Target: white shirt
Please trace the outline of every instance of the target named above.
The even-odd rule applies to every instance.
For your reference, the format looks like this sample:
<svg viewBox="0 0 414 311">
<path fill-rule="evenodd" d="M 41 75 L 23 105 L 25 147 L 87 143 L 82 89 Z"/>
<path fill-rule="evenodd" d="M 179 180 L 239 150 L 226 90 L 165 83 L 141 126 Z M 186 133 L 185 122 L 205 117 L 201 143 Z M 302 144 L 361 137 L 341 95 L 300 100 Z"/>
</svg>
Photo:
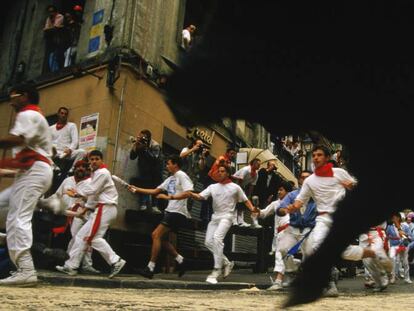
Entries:
<svg viewBox="0 0 414 311">
<path fill-rule="evenodd" d="M 11 135 L 20 136 L 24 137 L 24 146 L 21 146 L 13 148 L 13 152 L 14 154 L 18 152 L 27 147 L 33 150 L 46 157 L 50 158 L 52 149 L 51 138 L 50 132 L 48 128 L 49 126 L 46 120 L 42 114 L 36 111 L 31 110 L 27 110 L 22 112 L 17 113 L 14 125 L 10 132 Z"/>
<path fill-rule="evenodd" d="M 73 176 L 69 177 L 68 177 L 64 180 L 56 191 L 55 194 L 62 199 L 66 206 L 66 208 L 70 208 L 75 203 L 77 199 L 71 197 L 64 193 L 70 189 L 76 189 L 76 182 Z"/>
<path fill-rule="evenodd" d="M 69 122 L 61 129 L 57 131 L 56 124 L 50 126 L 50 130 L 52 135 L 52 142 L 58 152 L 62 152 L 65 148 L 69 148 L 73 151 L 78 148 L 79 140 L 77 127 L 75 123 Z"/>
<path fill-rule="evenodd" d="M 260 218 L 265 218 L 273 214 L 275 215 L 274 224 L 275 230 L 277 233 L 277 228 L 284 225 L 288 224 L 290 221 L 290 217 L 288 213 L 284 216 L 278 216 L 276 213 L 277 208 L 280 206 L 281 200 L 279 199 L 277 200 L 272 202 L 264 209 L 260 211 Z"/>
<path fill-rule="evenodd" d="M 219 216 L 232 215 L 234 216 L 236 214 L 235 209 L 237 203 L 246 202 L 248 199 L 246 195 L 243 191 L 240 186 L 232 182 L 226 184 L 216 183 L 209 186 L 199 194 L 201 196 L 205 199 L 212 197 L 212 204 L 213 210 L 215 215 Z"/>
<path fill-rule="evenodd" d="M 173 175 L 169 177 L 160 185 L 157 188 L 167 191 L 169 195 L 175 195 L 184 192 L 193 190 L 193 184 L 191 180 L 186 173 L 180 170 Z M 168 205 L 165 211 L 179 213 L 187 217 L 188 218 L 192 218 L 187 209 L 187 199 L 183 200 L 169 200 Z"/>
<path fill-rule="evenodd" d="M 335 212 L 337 203 L 345 197 L 346 190 L 340 182 L 348 181 L 352 181 L 353 183 L 357 183 L 356 179 L 349 174 L 348 172 L 341 168 L 333 168 L 334 176 L 332 177 L 321 177 L 314 174 L 305 179 L 300 192 L 296 199 L 297 200 L 302 202 L 305 206 L 311 197 L 314 199 L 318 212 L 326 212 L 331 213 Z"/>
<path fill-rule="evenodd" d="M 186 47 L 184 41 L 187 41 L 189 46 L 191 40 L 191 32 L 190 34 L 189 30 L 185 29 L 182 32 L 182 41 L 181 45 L 184 49 L 188 49 L 188 47 Z"/>
<path fill-rule="evenodd" d="M 94 197 L 94 201 L 107 205 L 118 205 L 118 193 L 116 189 L 115 185 L 112 179 L 111 174 L 106 168 L 100 168 L 93 172 L 90 179 L 89 183 L 82 187 L 77 187 L 77 191 L 79 194 L 88 198 L 87 207 L 89 207 L 88 202 L 90 202 L 90 196 Z"/>
<path fill-rule="evenodd" d="M 244 190 L 246 186 L 250 184 L 255 186 L 258 179 L 258 175 L 257 171 L 254 177 L 251 174 L 251 167 L 250 165 L 246 166 L 237 171 L 233 176 L 237 178 L 242 180 L 241 185 Z"/>
</svg>

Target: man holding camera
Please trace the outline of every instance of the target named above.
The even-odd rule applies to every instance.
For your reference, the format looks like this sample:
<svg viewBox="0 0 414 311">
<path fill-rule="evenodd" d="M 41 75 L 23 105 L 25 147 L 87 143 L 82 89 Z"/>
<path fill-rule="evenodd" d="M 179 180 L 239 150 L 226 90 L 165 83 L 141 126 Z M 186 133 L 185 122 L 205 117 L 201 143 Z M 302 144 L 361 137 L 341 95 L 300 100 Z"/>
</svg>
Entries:
<svg viewBox="0 0 414 311">
<path fill-rule="evenodd" d="M 143 188 L 154 188 L 161 183 L 161 148 L 158 142 L 157 142 L 151 138 L 152 134 L 149 130 L 145 129 L 140 132 L 137 136 L 133 146 L 130 152 L 130 159 L 133 160 L 137 159 L 138 175 L 131 179 L 131 184 Z M 152 206 L 153 212 L 159 212 L 158 208 L 155 205 L 153 200 L 152 205 L 148 205 L 151 203 L 151 196 L 146 194 L 141 194 L 139 197 L 139 209 L 143 211 Z"/>
<path fill-rule="evenodd" d="M 194 140 L 189 146 L 183 148 L 180 154 L 181 160 L 182 158 L 183 166 L 182 170 L 187 173 L 194 183 L 199 177 L 200 172 L 205 168 L 206 162 L 205 163 L 206 158 L 209 154 L 209 147 L 205 145 L 201 139 Z"/>
</svg>

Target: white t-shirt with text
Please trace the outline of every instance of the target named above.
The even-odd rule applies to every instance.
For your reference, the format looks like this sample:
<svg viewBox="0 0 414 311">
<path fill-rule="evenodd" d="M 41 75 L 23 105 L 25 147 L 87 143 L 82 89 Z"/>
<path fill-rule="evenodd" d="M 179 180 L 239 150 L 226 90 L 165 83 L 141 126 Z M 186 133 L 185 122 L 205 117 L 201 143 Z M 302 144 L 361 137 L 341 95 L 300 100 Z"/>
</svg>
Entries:
<svg viewBox="0 0 414 311">
<path fill-rule="evenodd" d="M 174 195 L 179 194 L 183 192 L 189 191 L 193 191 L 193 184 L 191 180 L 186 173 L 180 170 L 173 175 L 169 177 L 160 185 L 157 188 L 167 191 L 169 195 Z M 165 211 L 170 212 L 180 213 L 188 218 L 191 218 L 191 216 L 187 209 L 187 199 L 182 200 L 169 200 L 168 205 Z"/>
</svg>

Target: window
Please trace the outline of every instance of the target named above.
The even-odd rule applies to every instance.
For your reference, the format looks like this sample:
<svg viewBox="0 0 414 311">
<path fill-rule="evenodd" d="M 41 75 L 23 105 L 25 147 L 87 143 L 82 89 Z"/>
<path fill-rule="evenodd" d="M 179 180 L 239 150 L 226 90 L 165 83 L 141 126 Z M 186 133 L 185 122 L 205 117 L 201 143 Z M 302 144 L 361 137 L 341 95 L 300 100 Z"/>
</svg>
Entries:
<svg viewBox="0 0 414 311">
<path fill-rule="evenodd" d="M 205 31 L 206 24 L 209 17 L 212 14 L 215 1 L 207 0 L 186 0 L 184 10 L 185 11 L 183 21 L 182 30 L 190 25 L 196 26 L 196 30 L 192 39 L 194 44 L 201 39 L 202 35 Z M 181 33 L 180 31 L 179 42 L 181 45 Z"/>
</svg>

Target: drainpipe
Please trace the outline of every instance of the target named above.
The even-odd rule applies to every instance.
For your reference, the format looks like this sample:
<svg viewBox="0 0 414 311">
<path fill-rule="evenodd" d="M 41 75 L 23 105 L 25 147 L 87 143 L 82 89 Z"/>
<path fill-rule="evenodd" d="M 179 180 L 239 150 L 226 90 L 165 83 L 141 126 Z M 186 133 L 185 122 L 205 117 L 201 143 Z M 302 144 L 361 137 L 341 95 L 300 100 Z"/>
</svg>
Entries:
<svg viewBox="0 0 414 311">
<path fill-rule="evenodd" d="M 125 76 L 124 84 L 122 88 L 121 93 L 119 105 L 118 116 L 116 132 L 115 142 L 113 158 L 112 173 L 113 174 L 115 173 L 117 161 L 117 154 L 119 142 L 120 130 L 121 120 L 124 103 L 124 96 L 127 80 Z"/>
</svg>

